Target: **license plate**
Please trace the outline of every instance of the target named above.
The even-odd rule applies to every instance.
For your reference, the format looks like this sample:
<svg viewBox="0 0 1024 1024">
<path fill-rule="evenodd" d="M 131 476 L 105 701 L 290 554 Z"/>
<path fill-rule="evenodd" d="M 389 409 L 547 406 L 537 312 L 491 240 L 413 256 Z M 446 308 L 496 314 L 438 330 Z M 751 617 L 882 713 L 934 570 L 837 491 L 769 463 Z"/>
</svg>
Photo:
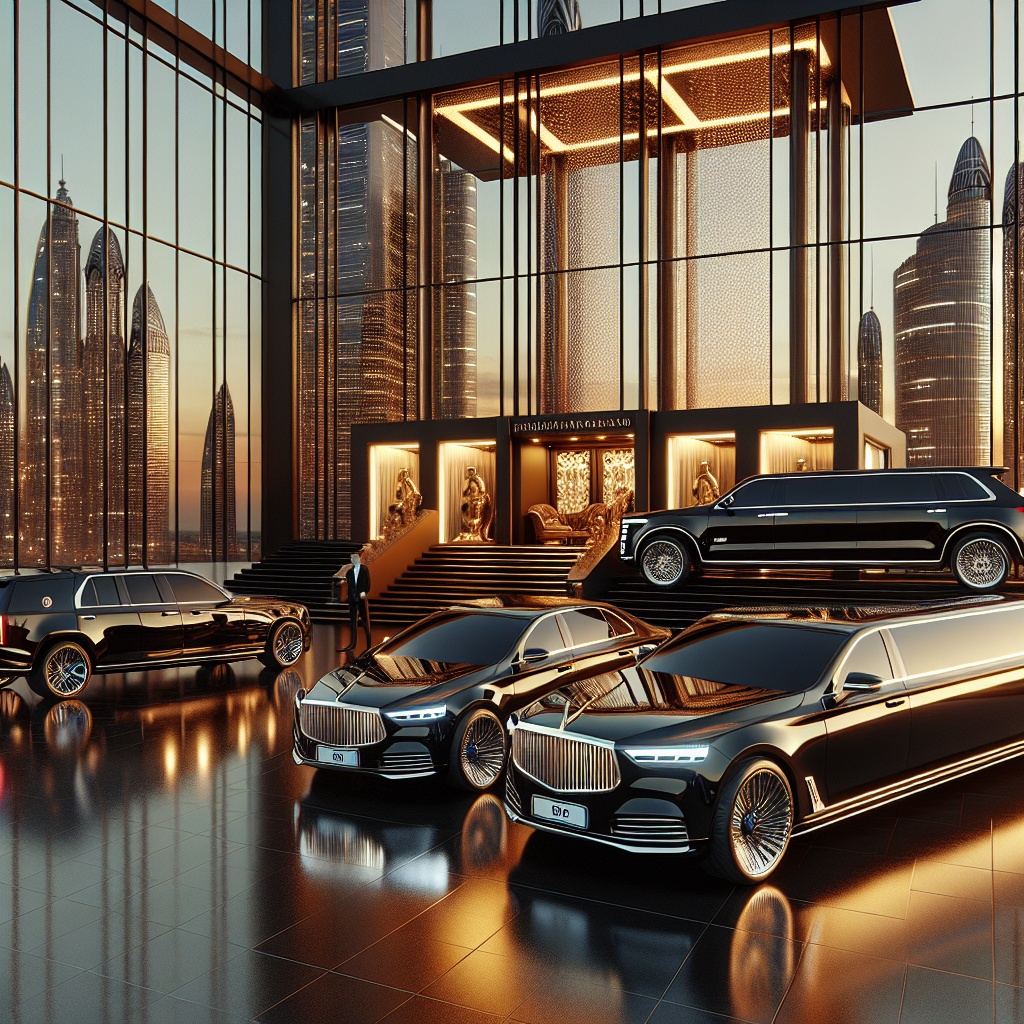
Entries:
<svg viewBox="0 0 1024 1024">
<path fill-rule="evenodd" d="M 320 745 L 317 751 L 317 761 L 341 766 L 358 767 L 358 750 L 341 749 Z"/>
<path fill-rule="evenodd" d="M 570 825 L 577 828 L 586 829 L 587 825 L 587 807 L 578 804 L 555 801 L 535 795 L 532 799 L 532 812 L 535 817 Z"/>
</svg>

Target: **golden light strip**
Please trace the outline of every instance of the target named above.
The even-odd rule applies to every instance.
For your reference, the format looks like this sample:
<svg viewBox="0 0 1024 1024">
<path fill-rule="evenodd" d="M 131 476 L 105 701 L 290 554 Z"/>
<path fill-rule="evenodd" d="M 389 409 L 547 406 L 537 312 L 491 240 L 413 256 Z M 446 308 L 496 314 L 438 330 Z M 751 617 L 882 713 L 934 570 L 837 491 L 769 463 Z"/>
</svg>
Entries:
<svg viewBox="0 0 1024 1024">
<path fill-rule="evenodd" d="M 662 67 L 662 76 L 763 59 L 771 56 L 771 51 L 766 47 L 740 53 L 675 64 Z M 586 82 L 544 86 L 540 90 L 541 99 L 571 93 L 610 87 L 619 84 L 620 78 L 616 75 L 594 79 Z M 520 90 L 518 97 L 508 94 L 502 98 L 492 95 L 479 100 L 436 108 L 436 112 L 446 114 L 453 110 L 465 111 L 493 107 L 502 103 L 524 102 L 526 95 L 525 90 Z M 637 82 L 640 77 L 640 70 L 625 73 L 621 80 L 625 83 Z M 814 41 L 794 44 L 794 50 L 816 50 Z M 823 46 L 820 51 L 822 67 L 829 67 L 831 63 Z M 776 52 L 788 52 L 789 47 L 777 47 Z M 649 79 L 658 72 L 646 72 Z"/>
</svg>

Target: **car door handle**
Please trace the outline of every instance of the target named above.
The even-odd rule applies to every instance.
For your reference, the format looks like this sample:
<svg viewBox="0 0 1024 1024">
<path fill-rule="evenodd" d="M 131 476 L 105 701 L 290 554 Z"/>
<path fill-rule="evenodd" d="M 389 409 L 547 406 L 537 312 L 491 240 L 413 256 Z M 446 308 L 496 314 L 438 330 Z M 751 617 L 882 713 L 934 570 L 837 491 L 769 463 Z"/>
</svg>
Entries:
<svg viewBox="0 0 1024 1024">
<path fill-rule="evenodd" d="M 563 672 L 568 671 L 572 666 L 572 662 L 568 663 L 562 664 L 557 667 L 557 672 Z"/>
<path fill-rule="evenodd" d="M 84 620 L 94 620 L 96 619 L 96 615 L 92 614 L 88 615 L 84 615 L 80 617 Z"/>
<path fill-rule="evenodd" d="M 180 614 L 176 611 L 163 611 L 161 616 L 174 616 Z"/>
<path fill-rule="evenodd" d="M 929 514 L 934 513 L 944 513 L 948 510 L 945 508 L 932 508 L 925 511 Z"/>
<path fill-rule="evenodd" d="M 895 708 L 901 706 L 906 702 L 906 698 L 901 697 L 890 699 L 885 701 L 885 706 L 888 708 Z"/>
<path fill-rule="evenodd" d="M 189 613 L 194 616 L 201 615 L 205 614 L 204 611 L 200 610 L 193 610 Z"/>
<path fill-rule="evenodd" d="M 622 650 L 618 652 L 618 657 L 629 657 L 633 656 L 634 651 L 628 650 Z"/>
</svg>

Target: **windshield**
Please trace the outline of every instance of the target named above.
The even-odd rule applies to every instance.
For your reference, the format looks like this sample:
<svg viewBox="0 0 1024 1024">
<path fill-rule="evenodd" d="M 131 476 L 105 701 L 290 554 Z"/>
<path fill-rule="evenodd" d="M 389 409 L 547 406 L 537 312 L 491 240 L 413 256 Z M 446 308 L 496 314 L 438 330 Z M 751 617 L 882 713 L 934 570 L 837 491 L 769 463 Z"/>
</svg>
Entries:
<svg viewBox="0 0 1024 1024">
<path fill-rule="evenodd" d="M 376 663 L 393 679 L 406 679 L 439 674 L 458 674 L 500 661 L 516 644 L 529 624 L 529 620 L 508 616 L 459 612 L 430 620 L 403 633 L 379 649 L 374 656 Z"/>
<path fill-rule="evenodd" d="M 642 664 L 647 672 L 733 686 L 758 688 L 786 692 L 802 692 L 818 682 L 831 661 L 848 640 L 848 635 L 843 631 L 787 625 L 744 622 L 719 623 L 684 633 Z"/>
</svg>

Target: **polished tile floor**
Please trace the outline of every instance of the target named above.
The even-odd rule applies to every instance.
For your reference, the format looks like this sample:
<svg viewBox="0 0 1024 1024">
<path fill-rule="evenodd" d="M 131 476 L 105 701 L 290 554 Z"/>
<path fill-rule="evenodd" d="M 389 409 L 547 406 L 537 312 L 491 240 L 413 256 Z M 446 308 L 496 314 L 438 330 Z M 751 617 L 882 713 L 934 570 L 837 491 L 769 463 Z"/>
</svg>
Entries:
<svg viewBox="0 0 1024 1024">
<path fill-rule="evenodd" d="M 373 783 L 294 767 L 289 753 L 292 694 L 335 662 L 336 633 L 318 626 L 313 649 L 296 670 L 274 675 L 253 662 L 208 669 L 97 677 L 83 702 L 39 705 L 21 682 L 0 696 L 0 1018 L 17 1022 L 225 1022 L 238 1020 L 408 1024 L 671 1022 L 831 1022 L 835 1024 L 1024 1022 L 1024 759 L 1008 763 L 793 845 L 779 877 L 761 888 L 741 889 L 710 879 L 694 866 L 655 856 L 630 856 L 509 825 L 495 797 L 453 793 L 431 784 Z"/>
</svg>

